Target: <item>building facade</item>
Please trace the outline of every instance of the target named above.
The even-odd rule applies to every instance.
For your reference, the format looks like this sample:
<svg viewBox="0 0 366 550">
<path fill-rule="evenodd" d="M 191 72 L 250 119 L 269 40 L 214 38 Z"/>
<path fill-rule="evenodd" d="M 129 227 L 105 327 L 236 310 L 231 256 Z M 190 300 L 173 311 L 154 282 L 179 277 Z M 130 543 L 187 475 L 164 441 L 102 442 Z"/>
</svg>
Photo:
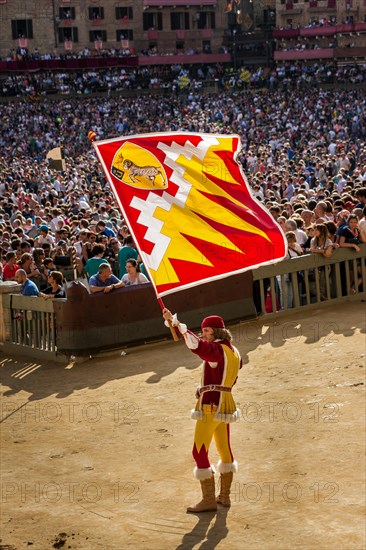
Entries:
<svg viewBox="0 0 366 550">
<path fill-rule="evenodd" d="M 349 63 L 365 63 L 366 57 L 366 0 L 276 0 L 276 30 L 272 33 L 275 41 L 274 61 L 332 61 L 338 64 Z"/>
<path fill-rule="evenodd" d="M 366 0 L 36 0 L 0 0 L 0 56 L 3 60 L 15 55 L 18 48 L 27 48 L 31 54 L 37 50 L 42 54 L 47 52 L 56 57 L 68 52 L 97 54 L 109 50 L 136 56 L 136 63 L 148 65 L 153 64 L 231 62 L 236 68 L 245 65 L 271 65 L 273 61 L 284 62 L 298 60 L 315 61 L 331 59 L 338 63 L 353 61 L 362 63 L 366 58 Z"/>
<path fill-rule="evenodd" d="M 133 53 L 147 52 L 168 55 L 179 53 L 210 53 L 219 52 L 222 47 L 224 31 L 227 27 L 226 0 L 127 0 L 123 1 L 109 0 L 100 1 L 92 0 L 0 0 L 0 55 L 4 56 L 9 49 L 15 49 L 19 46 L 27 47 L 31 51 L 37 49 L 41 52 L 61 53 L 66 50 L 78 52 L 83 49 L 128 49 Z"/>
</svg>

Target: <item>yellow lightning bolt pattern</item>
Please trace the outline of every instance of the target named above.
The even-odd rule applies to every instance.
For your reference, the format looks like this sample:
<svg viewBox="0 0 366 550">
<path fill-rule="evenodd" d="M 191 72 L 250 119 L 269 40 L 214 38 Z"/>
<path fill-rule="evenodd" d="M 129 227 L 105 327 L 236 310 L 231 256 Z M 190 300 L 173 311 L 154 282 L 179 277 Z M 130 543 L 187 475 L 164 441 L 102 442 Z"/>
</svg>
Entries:
<svg viewBox="0 0 366 550">
<path fill-rule="evenodd" d="M 178 282 L 178 278 L 171 264 L 169 259 L 180 259 L 206 266 L 213 266 L 205 254 L 192 245 L 181 233 L 200 238 L 208 243 L 221 246 L 238 254 L 245 254 L 232 243 L 227 236 L 215 229 L 194 213 L 196 212 L 224 225 L 260 235 L 268 241 L 268 236 L 263 232 L 242 219 L 233 212 L 201 195 L 200 190 L 215 196 L 227 197 L 233 203 L 243 205 L 234 199 L 203 174 L 204 171 L 229 183 L 240 185 L 232 177 L 222 159 L 216 155 L 216 151 L 232 150 L 232 138 L 219 139 L 220 143 L 208 149 L 203 162 L 195 156 L 189 159 L 181 154 L 175 162 L 185 168 L 184 177 L 192 186 L 184 209 L 174 204 L 169 212 L 158 208 L 154 216 L 165 223 L 161 231 L 171 239 L 164 258 L 157 271 L 151 270 L 156 284 L 160 285 L 169 283 Z"/>
</svg>

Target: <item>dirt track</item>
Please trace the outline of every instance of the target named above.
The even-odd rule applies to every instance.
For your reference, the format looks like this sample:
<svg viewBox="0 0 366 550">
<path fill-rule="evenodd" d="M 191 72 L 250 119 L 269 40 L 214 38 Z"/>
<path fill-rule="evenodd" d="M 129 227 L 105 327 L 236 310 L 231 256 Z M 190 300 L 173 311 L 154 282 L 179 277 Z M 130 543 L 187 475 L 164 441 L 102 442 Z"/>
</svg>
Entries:
<svg viewBox="0 0 366 550">
<path fill-rule="evenodd" d="M 191 451 L 194 422 L 188 418 L 200 372 L 197 359 L 182 343 L 165 342 L 132 349 L 124 356 L 116 354 L 73 365 L 42 364 L 0 357 L 3 388 L 1 436 L 2 458 L 2 537 L 0 549 L 17 549 L 138 550 L 211 550 L 215 548 L 229 550 L 362 550 L 365 546 L 364 498 L 365 450 L 365 304 L 354 302 L 339 307 L 292 315 L 278 321 L 245 323 L 231 327 L 245 362 L 234 395 L 242 411 L 242 420 L 232 427 L 232 448 L 240 466 L 233 489 L 233 505 L 229 511 L 220 509 L 217 514 L 187 515 L 185 506 L 194 503 L 199 495 L 199 484 L 193 479 Z M 218 461 L 214 445 L 211 450 L 212 462 Z"/>
</svg>

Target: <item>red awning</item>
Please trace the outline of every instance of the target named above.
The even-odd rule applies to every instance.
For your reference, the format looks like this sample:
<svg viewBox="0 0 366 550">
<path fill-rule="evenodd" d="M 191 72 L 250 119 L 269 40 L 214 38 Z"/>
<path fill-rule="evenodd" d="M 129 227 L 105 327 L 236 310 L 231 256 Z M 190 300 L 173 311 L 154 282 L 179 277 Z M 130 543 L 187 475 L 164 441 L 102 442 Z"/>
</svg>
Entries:
<svg viewBox="0 0 366 550">
<path fill-rule="evenodd" d="M 216 6 L 216 0 L 143 0 L 143 5 L 146 7 L 156 7 L 160 6 L 164 7 L 169 6 L 171 7 L 176 6 L 197 6 L 206 5 L 204 6 L 211 5 Z"/>
</svg>

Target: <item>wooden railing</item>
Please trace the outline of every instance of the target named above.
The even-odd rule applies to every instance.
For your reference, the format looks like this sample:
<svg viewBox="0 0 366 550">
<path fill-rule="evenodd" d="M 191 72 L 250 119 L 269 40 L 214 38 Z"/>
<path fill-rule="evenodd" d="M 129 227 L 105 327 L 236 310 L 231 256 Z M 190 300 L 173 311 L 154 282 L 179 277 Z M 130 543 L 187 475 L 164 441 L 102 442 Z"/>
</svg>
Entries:
<svg viewBox="0 0 366 550">
<path fill-rule="evenodd" d="M 347 248 L 339 248 L 334 251 L 331 258 L 327 259 L 318 254 L 312 254 L 285 260 L 274 265 L 264 266 L 253 271 L 254 290 L 253 296 L 258 314 L 268 315 L 276 313 L 280 314 L 292 309 L 308 307 L 318 307 L 324 303 L 337 302 L 366 296 L 366 270 L 365 266 L 366 250 L 366 243 L 360 246 L 360 252 Z"/>
<path fill-rule="evenodd" d="M 150 284 L 117 290 L 114 294 L 89 294 L 85 286 L 79 283 L 68 288 L 68 299 L 49 301 L 33 297 L 24 297 L 18 294 L 2 294 L 2 309 L 7 328 L 3 348 L 5 353 L 45 357 L 55 359 L 88 354 L 93 352 L 169 337 L 162 323 L 161 312 Z M 288 259 L 272 265 L 261 267 L 253 271 L 230 277 L 230 283 L 225 279 L 167 296 L 164 300 L 167 307 L 180 313 L 182 319 L 192 328 L 199 327 L 202 317 L 213 314 L 222 315 L 228 323 L 245 318 L 253 318 L 257 315 L 271 316 L 284 314 L 294 310 L 307 309 L 348 300 L 366 299 L 366 244 L 362 244 L 359 253 L 352 249 L 336 249 L 330 259 L 314 254 Z"/>
</svg>

